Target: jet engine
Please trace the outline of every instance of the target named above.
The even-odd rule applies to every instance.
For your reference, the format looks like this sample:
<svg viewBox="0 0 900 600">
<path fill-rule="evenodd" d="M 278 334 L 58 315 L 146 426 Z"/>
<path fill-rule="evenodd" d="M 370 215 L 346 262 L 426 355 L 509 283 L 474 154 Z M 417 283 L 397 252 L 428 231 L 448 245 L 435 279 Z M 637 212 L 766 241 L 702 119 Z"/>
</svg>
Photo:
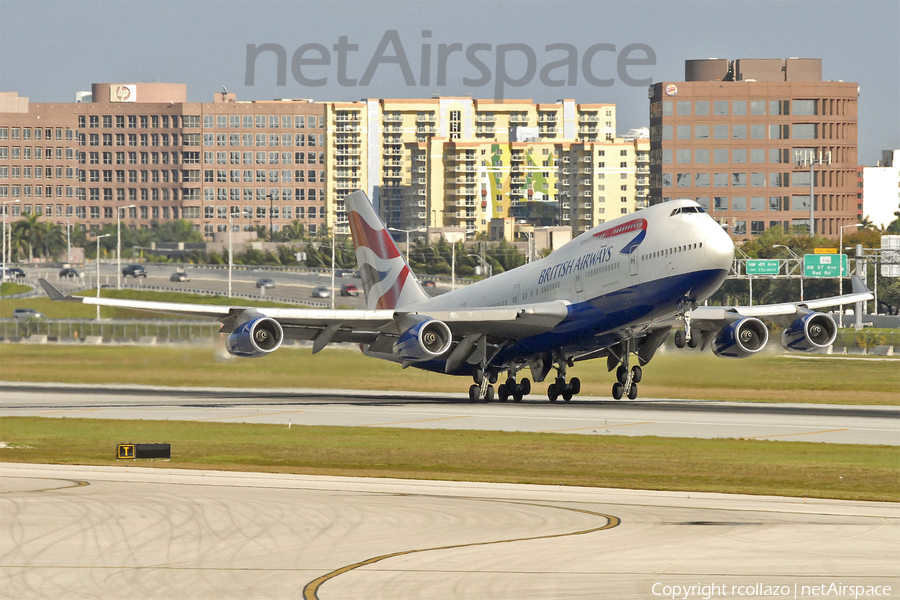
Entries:
<svg viewBox="0 0 900 600">
<path fill-rule="evenodd" d="M 835 321 L 829 315 L 809 311 L 804 314 L 784 330 L 781 337 L 781 343 L 784 348 L 789 350 L 806 352 L 823 348 L 832 344 L 836 338 L 837 328 Z"/>
<path fill-rule="evenodd" d="M 452 340 L 452 335 L 448 326 L 442 321 L 430 319 L 416 324 L 405 331 L 393 345 L 393 351 L 395 355 L 406 360 L 417 361 L 431 360 L 445 353 L 450 347 Z"/>
<path fill-rule="evenodd" d="M 744 317 L 730 323 L 717 333 L 712 343 L 712 348 L 715 355 L 720 357 L 741 358 L 749 357 L 764 348 L 768 340 L 768 331 L 766 325 L 758 319 L 751 317 Z"/>
<path fill-rule="evenodd" d="M 230 354 L 246 358 L 262 357 L 274 351 L 280 347 L 284 336 L 282 327 L 276 320 L 266 317 L 259 317 L 247 321 L 236 328 L 226 339 L 226 349 Z"/>
</svg>

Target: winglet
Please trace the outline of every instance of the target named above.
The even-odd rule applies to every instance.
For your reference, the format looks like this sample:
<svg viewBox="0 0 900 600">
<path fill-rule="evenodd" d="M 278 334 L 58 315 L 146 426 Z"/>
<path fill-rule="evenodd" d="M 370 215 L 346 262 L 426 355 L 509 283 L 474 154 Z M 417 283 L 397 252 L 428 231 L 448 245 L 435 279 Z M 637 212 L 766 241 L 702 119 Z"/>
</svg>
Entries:
<svg viewBox="0 0 900 600">
<path fill-rule="evenodd" d="M 855 275 L 851 278 L 852 286 L 852 293 L 856 294 L 859 293 L 865 293 L 872 292 L 867 287 L 862 281 L 859 276 Z"/>
<path fill-rule="evenodd" d="M 81 298 L 74 298 L 63 294 L 42 277 L 39 282 L 49 297 L 52 301 L 70 301 L 81 302 Z"/>
</svg>

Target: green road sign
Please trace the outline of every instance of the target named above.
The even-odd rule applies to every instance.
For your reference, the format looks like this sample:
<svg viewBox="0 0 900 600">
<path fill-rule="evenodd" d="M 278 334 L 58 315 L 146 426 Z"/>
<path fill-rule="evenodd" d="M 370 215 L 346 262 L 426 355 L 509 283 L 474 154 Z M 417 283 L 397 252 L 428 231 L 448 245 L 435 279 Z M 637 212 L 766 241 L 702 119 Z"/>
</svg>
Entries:
<svg viewBox="0 0 900 600">
<path fill-rule="evenodd" d="M 746 265 L 746 271 L 748 275 L 778 275 L 780 268 L 780 260 L 747 260 Z"/>
<path fill-rule="evenodd" d="M 841 264 L 839 258 L 843 263 L 843 274 L 846 278 L 849 274 L 847 255 L 841 254 L 823 254 L 819 255 L 811 254 L 806 254 L 804 257 L 804 277 L 841 277 Z"/>
</svg>

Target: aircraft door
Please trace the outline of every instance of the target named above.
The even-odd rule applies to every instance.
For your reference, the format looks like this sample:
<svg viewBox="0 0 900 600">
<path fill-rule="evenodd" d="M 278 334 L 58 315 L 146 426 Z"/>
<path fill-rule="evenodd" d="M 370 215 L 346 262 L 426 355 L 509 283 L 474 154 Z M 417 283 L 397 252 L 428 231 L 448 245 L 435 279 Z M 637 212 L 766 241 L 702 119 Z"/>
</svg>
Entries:
<svg viewBox="0 0 900 600">
<path fill-rule="evenodd" d="M 519 303 L 520 288 L 520 284 L 516 284 L 513 289 L 512 302 L 513 306 Z"/>
<path fill-rule="evenodd" d="M 580 301 L 584 301 L 584 291 L 583 284 L 580 271 L 575 274 L 575 285 L 576 299 Z"/>
<path fill-rule="evenodd" d="M 639 252 L 636 250 L 629 255 L 629 260 L 630 272 L 633 281 L 639 281 Z"/>
</svg>

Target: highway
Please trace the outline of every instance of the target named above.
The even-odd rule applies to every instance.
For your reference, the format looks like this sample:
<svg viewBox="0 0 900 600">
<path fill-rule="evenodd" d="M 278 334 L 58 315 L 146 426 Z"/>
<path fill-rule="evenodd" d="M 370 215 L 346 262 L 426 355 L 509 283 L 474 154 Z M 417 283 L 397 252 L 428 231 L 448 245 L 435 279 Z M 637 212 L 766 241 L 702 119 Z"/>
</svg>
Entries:
<svg viewBox="0 0 900 600">
<path fill-rule="evenodd" d="M 463 394 L 428 394 L 381 391 L 295 389 L 249 390 L 214 388 L 182 388 L 11 383 L 0 383 L 3 396 L 0 417 L 11 416 L 178 420 L 314 425 L 551 432 L 568 434 L 761 439 L 852 444 L 900 445 L 900 407 L 720 402 L 676 399 L 643 399 L 632 401 L 580 397 L 568 403 L 551 403 L 541 394 L 533 394 L 521 403 L 470 403 Z"/>
</svg>

